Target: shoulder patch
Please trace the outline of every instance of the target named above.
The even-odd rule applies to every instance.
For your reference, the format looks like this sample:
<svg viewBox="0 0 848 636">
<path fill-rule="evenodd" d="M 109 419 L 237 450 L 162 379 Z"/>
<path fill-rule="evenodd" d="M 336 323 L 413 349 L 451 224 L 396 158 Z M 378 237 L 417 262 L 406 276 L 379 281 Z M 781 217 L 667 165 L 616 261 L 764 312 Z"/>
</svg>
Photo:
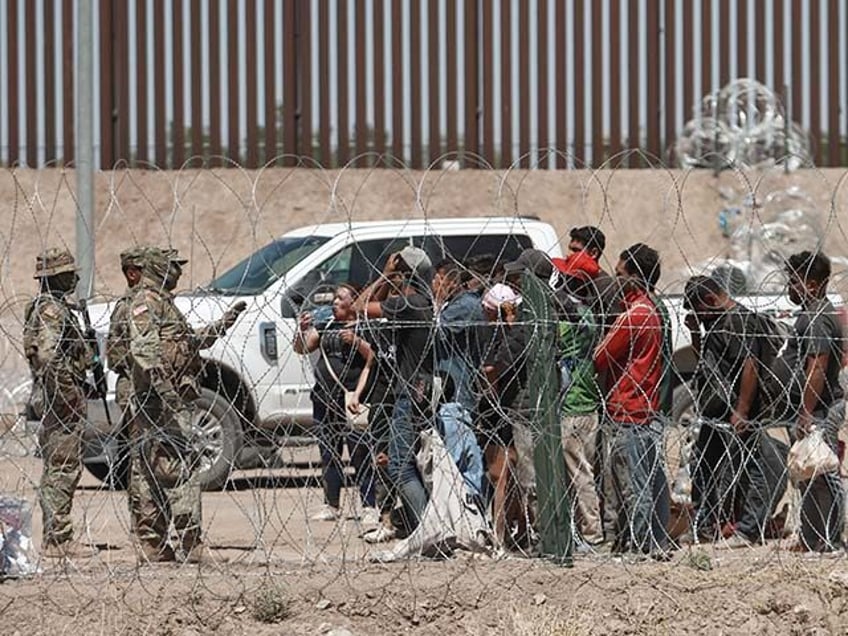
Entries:
<svg viewBox="0 0 848 636">
<path fill-rule="evenodd" d="M 149 307 L 145 304 L 141 304 L 133 308 L 133 316 L 139 316 L 147 312 Z"/>
</svg>

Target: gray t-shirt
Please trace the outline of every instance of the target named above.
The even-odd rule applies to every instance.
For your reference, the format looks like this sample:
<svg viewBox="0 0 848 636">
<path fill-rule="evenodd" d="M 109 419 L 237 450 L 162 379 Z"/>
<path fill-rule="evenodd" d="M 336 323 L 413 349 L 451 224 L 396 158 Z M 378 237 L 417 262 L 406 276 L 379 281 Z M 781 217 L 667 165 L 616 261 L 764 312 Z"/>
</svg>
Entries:
<svg viewBox="0 0 848 636">
<path fill-rule="evenodd" d="M 799 357 L 805 370 L 808 359 L 825 353 L 829 354 L 828 359 L 823 392 L 814 411 L 820 411 L 828 408 L 836 401 L 843 399 L 844 393 L 839 381 L 839 375 L 844 351 L 843 328 L 836 310 L 827 298 L 822 298 L 801 313 L 795 324 L 798 340 Z"/>
</svg>

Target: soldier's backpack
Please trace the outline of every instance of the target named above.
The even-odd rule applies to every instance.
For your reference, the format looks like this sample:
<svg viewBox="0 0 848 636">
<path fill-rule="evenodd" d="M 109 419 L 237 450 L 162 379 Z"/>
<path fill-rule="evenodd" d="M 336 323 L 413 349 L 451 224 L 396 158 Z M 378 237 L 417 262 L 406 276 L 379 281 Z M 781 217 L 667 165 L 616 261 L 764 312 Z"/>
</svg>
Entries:
<svg viewBox="0 0 848 636">
<path fill-rule="evenodd" d="M 796 334 L 793 327 L 778 321 L 766 314 L 757 313 L 761 333 L 761 342 L 758 375 L 759 396 L 761 407 L 759 417 L 763 422 L 793 422 L 800 410 L 803 395 L 804 375 L 803 363 L 800 359 Z"/>
</svg>

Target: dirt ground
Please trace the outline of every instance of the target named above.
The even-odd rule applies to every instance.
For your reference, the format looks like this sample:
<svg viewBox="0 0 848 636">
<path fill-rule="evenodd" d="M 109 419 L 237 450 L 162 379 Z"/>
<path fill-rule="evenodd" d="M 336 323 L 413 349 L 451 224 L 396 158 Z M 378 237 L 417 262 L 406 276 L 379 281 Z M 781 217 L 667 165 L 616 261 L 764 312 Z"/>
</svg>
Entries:
<svg viewBox="0 0 848 636">
<path fill-rule="evenodd" d="M 620 561 L 606 555 L 576 558 L 573 569 L 521 558 L 496 559 L 461 555 L 449 561 L 420 561 L 384 565 L 371 563 L 350 503 L 349 518 L 337 524 L 307 520 L 321 502 L 319 489 L 301 473 L 282 471 L 239 473 L 226 491 L 204 494 L 204 525 L 212 559 L 202 566 L 137 566 L 130 539 L 126 495 L 104 491 L 86 475 L 75 500 L 74 517 L 82 539 L 102 548 L 95 559 L 63 565 L 42 561 L 42 573 L 27 579 L 0 583 L 0 633 L 7 634 L 368 634 L 388 633 L 561 635 L 608 634 L 848 634 L 848 558 L 795 557 L 775 544 L 735 552 L 701 547 L 677 552 L 670 563 Z M 533 214 L 553 223 L 562 237 L 574 224 L 597 223 L 607 231 L 611 256 L 634 241 L 647 241 L 661 248 L 666 281 L 681 279 L 684 266 L 728 252 L 715 219 L 727 188 L 759 195 L 794 185 L 807 192 L 821 212 L 828 249 L 848 256 L 848 243 L 843 227 L 845 196 L 842 171 L 809 171 L 788 175 L 658 171 L 490 173 L 480 171 L 433 173 L 355 170 L 345 172 L 218 170 L 176 173 L 140 172 L 99 173 L 96 178 L 96 292 L 111 297 L 122 290 L 117 254 L 129 244 L 151 242 L 174 244 L 191 259 L 184 286 L 204 282 L 285 231 L 308 223 L 389 218 Z M 19 341 L 21 309 L 34 288 L 30 273 L 37 251 L 50 244 L 74 245 L 74 173 L 20 170 L 0 173 L 0 332 L 0 389 L 9 389 L 22 375 Z M 40 514 L 33 498 L 41 462 L 0 434 L 0 490 L 33 501 L 36 544 L 40 543 Z"/>
<path fill-rule="evenodd" d="M 376 634 L 380 633 L 564 635 L 621 634 L 844 634 L 848 623 L 848 561 L 843 553 L 834 558 L 795 556 L 777 544 L 738 551 L 699 547 L 678 551 L 670 563 L 639 562 L 602 555 L 576 558 L 572 569 L 525 558 L 496 559 L 463 553 L 448 561 L 419 560 L 395 564 L 371 564 L 349 499 L 346 509 L 350 517 L 338 523 L 308 521 L 308 515 L 320 505 L 320 491 L 300 473 L 284 470 L 236 474 L 227 491 L 203 494 L 204 526 L 210 551 L 210 562 L 197 566 L 165 564 L 137 566 L 129 535 L 125 493 L 104 492 L 91 477 L 85 476 L 75 499 L 74 518 L 82 539 L 102 549 L 94 559 L 62 564 L 41 559 L 42 573 L 27 579 L 0 582 L 0 612 L 4 634 L 47 634 Z M 8 445 L 0 466 L 0 490 L 33 500 L 41 463 Z M 41 519 L 35 506 L 34 531 L 38 545 Z"/>
</svg>

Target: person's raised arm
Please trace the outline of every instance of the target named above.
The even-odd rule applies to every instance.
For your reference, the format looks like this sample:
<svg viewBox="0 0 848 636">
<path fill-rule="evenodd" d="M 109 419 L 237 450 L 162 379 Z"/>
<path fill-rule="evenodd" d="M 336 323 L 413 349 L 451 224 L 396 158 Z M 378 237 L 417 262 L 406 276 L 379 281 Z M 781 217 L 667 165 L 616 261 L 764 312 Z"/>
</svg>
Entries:
<svg viewBox="0 0 848 636">
<path fill-rule="evenodd" d="M 318 348 L 320 341 L 320 336 L 317 330 L 312 323 L 312 319 L 309 313 L 305 312 L 300 315 L 297 329 L 294 336 L 292 345 L 295 353 L 302 355 L 310 353 L 314 351 Z"/>
<path fill-rule="evenodd" d="M 397 270 L 399 253 L 393 253 L 389 257 L 382 273 L 379 277 L 364 289 L 357 297 L 353 304 L 353 309 L 357 315 L 363 315 L 369 318 L 382 318 L 381 304 L 388 296 L 391 289 L 391 283 L 390 278 Z"/>
</svg>

